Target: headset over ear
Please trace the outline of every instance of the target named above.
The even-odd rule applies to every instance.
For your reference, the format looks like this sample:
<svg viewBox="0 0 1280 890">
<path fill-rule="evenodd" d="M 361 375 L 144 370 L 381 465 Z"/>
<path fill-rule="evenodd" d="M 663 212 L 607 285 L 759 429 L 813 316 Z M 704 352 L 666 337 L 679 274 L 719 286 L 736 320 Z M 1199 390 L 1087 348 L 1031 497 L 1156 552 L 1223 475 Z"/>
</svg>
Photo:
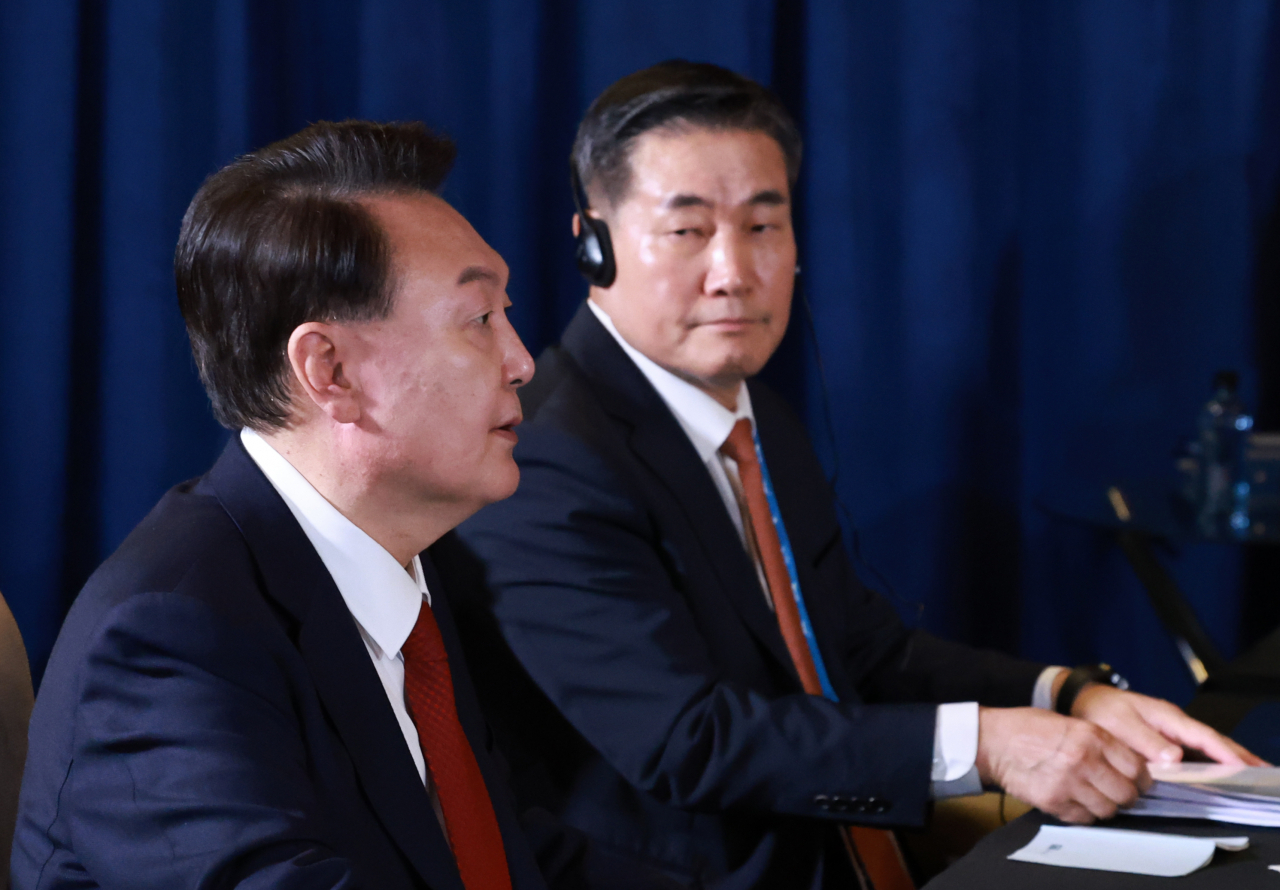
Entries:
<svg viewBox="0 0 1280 890">
<path fill-rule="evenodd" d="M 578 269 L 591 285 L 608 289 L 616 278 L 616 264 L 608 228 L 604 220 L 588 215 L 589 203 L 575 165 L 570 161 L 570 174 L 574 205 L 580 222 L 575 251 Z"/>
</svg>

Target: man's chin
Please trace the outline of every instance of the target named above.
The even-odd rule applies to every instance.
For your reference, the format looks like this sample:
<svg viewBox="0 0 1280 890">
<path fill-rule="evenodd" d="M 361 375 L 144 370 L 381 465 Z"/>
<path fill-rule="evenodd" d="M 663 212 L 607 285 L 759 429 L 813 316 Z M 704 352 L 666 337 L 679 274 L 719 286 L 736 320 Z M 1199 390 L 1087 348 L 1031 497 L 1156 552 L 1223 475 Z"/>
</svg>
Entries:
<svg viewBox="0 0 1280 890">
<path fill-rule="evenodd" d="M 495 473 L 488 486 L 486 504 L 504 500 L 514 494 L 518 487 L 520 475 L 519 469 L 514 460 L 508 457 L 509 466 L 503 468 L 501 472 Z"/>
<path fill-rule="evenodd" d="M 760 370 L 779 345 L 771 338 L 763 338 L 757 333 L 756 337 L 748 338 L 729 335 L 714 336 L 707 342 L 692 344 L 694 348 L 687 353 L 700 368 L 700 376 L 707 380 L 715 379 L 744 378 L 752 376 Z"/>
<path fill-rule="evenodd" d="M 702 378 L 720 389 L 735 386 L 742 381 L 756 375 L 766 362 L 750 356 L 732 356 L 706 369 L 706 375 Z"/>
</svg>

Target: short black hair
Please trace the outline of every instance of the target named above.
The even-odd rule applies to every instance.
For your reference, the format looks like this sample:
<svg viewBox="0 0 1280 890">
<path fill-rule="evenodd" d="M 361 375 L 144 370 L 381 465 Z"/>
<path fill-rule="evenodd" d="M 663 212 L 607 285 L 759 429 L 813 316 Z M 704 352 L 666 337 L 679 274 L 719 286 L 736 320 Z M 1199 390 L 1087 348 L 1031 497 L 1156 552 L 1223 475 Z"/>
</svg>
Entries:
<svg viewBox="0 0 1280 890">
<path fill-rule="evenodd" d="M 603 198 L 611 208 L 626 196 L 630 186 L 630 155 L 636 139 L 645 132 L 664 127 L 688 126 L 762 132 L 772 137 L 783 151 L 790 185 L 794 188 L 801 160 L 802 140 L 796 123 L 775 94 L 749 78 L 714 64 L 672 59 L 623 77 L 605 90 L 590 106 L 578 129 L 570 160 L 585 190 L 596 199 Z"/>
<path fill-rule="evenodd" d="M 352 120 L 316 123 L 290 137 L 243 156 L 206 179 L 184 215 L 175 256 L 177 294 L 197 366 L 217 420 L 226 427 L 264 430 L 287 427 L 292 412 L 286 347 L 293 330 L 307 321 L 360 321 L 384 318 L 392 309 L 391 249 L 384 231 L 361 200 L 376 195 L 436 193 L 456 156 L 453 142 L 418 123 L 378 123 Z"/>
</svg>

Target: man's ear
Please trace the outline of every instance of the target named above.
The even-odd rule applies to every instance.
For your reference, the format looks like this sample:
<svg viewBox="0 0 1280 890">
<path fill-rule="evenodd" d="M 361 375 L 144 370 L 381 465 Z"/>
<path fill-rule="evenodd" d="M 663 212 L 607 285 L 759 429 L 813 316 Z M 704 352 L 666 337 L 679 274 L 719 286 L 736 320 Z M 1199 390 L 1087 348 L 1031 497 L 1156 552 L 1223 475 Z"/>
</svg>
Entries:
<svg viewBox="0 0 1280 890">
<path fill-rule="evenodd" d="M 293 331 L 287 346 L 287 355 L 293 375 L 304 399 L 314 405 L 332 420 L 339 423 L 353 423 L 359 419 L 361 413 L 356 382 L 343 366 L 350 346 L 346 333 L 340 326 L 318 322 L 306 322 Z"/>
</svg>

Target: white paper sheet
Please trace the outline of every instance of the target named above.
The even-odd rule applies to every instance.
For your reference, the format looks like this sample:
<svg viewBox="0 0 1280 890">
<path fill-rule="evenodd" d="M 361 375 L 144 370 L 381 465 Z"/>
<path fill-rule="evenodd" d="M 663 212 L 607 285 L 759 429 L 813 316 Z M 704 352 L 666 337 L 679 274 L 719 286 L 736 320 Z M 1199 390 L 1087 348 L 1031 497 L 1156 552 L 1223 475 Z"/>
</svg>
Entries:
<svg viewBox="0 0 1280 890">
<path fill-rule="evenodd" d="M 1213 763 L 1183 763 L 1165 764 L 1149 763 L 1148 767 L 1153 779 L 1159 782 L 1211 786 L 1223 792 L 1248 794 L 1261 799 L 1269 799 L 1280 804 L 1280 767 L 1244 767 Z"/>
<path fill-rule="evenodd" d="M 1242 850 L 1248 847 L 1248 837 L 1207 838 L 1108 828 L 1044 825 L 1031 842 L 1007 858 L 1011 860 L 1051 865 L 1168 877 L 1183 876 L 1203 867 L 1211 860 L 1216 849 Z"/>
<path fill-rule="evenodd" d="M 1215 764 L 1192 763 L 1166 765 L 1150 764 L 1149 769 L 1156 782 L 1127 812 L 1136 815 L 1210 819 L 1215 821 L 1269 827 L 1280 827 L 1280 767 L 1238 767 Z"/>
</svg>

